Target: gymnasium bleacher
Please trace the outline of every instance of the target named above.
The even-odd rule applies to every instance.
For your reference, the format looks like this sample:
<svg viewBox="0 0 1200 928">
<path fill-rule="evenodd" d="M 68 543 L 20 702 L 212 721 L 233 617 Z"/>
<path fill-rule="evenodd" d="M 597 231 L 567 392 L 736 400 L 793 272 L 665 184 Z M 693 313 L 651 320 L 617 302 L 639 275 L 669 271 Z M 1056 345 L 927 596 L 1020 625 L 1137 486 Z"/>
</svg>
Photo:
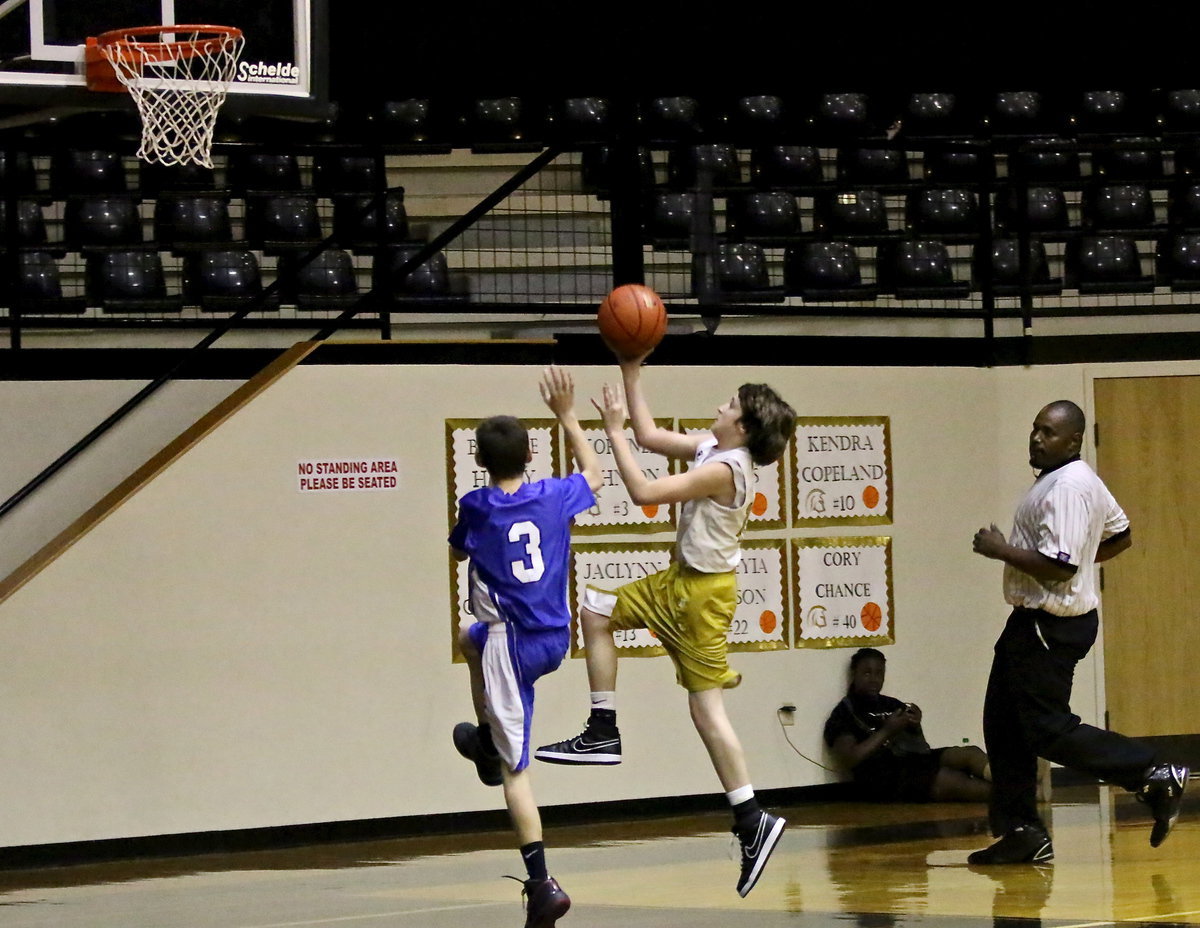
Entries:
<svg viewBox="0 0 1200 928">
<path fill-rule="evenodd" d="M 224 296 L 240 297 L 248 325 L 304 328 L 345 312 L 351 295 L 373 295 L 356 324 L 376 326 L 385 312 L 399 328 L 414 313 L 490 312 L 511 319 L 588 315 L 613 282 L 614 250 L 625 254 L 681 316 L 788 318 L 811 316 L 974 318 L 1188 313 L 1199 270 L 1196 90 L 1166 90 L 1142 100 L 1121 92 L 1083 92 L 1043 104 L 1041 93 L 974 95 L 911 93 L 896 110 L 875 109 L 868 94 L 826 94 L 813 101 L 772 95 L 715 100 L 681 97 L 639 99 L 631 111 L 603 98 L 478 100 L 435 121 L 410 115 L 436 113 L 445 100 L 388 101 L 375 112 L 293 128 L 282 152 L 269 118 L 224 126 L 214 149 L 214 170 L 144 169 L 130 153 L 138 128 L 128 113 L 91 114 L 6 137 L 0 179 L 16 217 L 6 238 L 21 256 L 7 306 L 9 324 L 28 331 L 53 327 L 207 327 Z M 318 254 L 320 266 L 341 268 L 334 301 L 298 300 L 298 275 Z M 481 215 L 464 218 L 537 153 L 554 154 L 548 164 Z M 453 236 L 401 281 L 394 281 L 397 262 L 448 229 Z M 104 147 L 77 148 L 66 143 L 87 134 Z"/>
</svg>

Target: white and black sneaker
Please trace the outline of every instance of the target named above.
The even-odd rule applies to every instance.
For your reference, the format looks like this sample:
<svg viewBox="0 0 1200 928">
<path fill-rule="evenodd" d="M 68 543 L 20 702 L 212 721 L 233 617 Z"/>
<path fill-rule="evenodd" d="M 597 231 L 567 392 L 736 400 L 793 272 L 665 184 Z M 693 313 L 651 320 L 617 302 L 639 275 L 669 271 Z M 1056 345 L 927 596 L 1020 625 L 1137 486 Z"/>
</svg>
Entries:
<svg viewBox="0 0 1200 928">
<path fill-rule="evenodd" d="M 539 747 L 534 753 L 535 758 L 544 762 L 559 764 L 570 764 L 615 765 L 621 763 L 621 740 L 618 728 L 602 728 L 589 721 L 582 733 L 568 740 Z"/>
<path fill-rule="evenodd" d="M 757 882 L 786 825 L 785 819 L 762 810 L 756 821 L 750 826 L 744 829 L 734 829 L 734 833 L 741 846 L 741 871 L 737 889 L 740 896 L 745 897 L 753 888 Z"/>
<path fill-rule="evenodd" d="M 1188 766 L 1166 763 L 1152 767 L 1136 797 L 1149 807 L 1154 818 L 1150 841 L 1152 847 L 1159 847 L 1169 834 L 1180 814 L 1183 796 L 1190 774 Z"/>
</svg>

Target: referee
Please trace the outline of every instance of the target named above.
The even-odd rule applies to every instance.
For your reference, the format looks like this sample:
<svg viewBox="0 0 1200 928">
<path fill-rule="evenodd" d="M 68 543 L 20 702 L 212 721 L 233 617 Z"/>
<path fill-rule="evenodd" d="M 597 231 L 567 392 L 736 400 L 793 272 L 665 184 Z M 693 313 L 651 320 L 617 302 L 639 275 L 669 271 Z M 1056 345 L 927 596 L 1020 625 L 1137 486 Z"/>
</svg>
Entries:
<svg viewBox="0 0 1200 928">
<path fill-rule="evenodd" d="M 1040 474 L 1017 508 L 1008 541 L 994 524 L 975 533 L 974 552 L 1004 562 L 1003 593 L 1013 610 L 997 642 L 985 698 L 983 728 L 994 783 L 989 808 L 991 832 L 1000 840 L 968 857 L 970 865 L 1040 863 L 1053 859 L 1052 843 L 1035 805 L 1038 756 L 1137 793 L 1155 817 L 1149 843 L 1160 846 L 1178 817 L 1189 768 L 1164 761 L 1145 743 L 1082 723 L 1069 704 L 1075 665 L 1088 653 L 1098 635 L 1097 596 L 1094 563 L 1108 560 L 1131 546 L 1129 520 L 1100 478 L 1079 456 L 1086 424 L 1082 410 L 1074 402 L 1059 400 L 1044 407 L 1035 418 L 1029 440 L 1029 464 Z"/>
</svg>

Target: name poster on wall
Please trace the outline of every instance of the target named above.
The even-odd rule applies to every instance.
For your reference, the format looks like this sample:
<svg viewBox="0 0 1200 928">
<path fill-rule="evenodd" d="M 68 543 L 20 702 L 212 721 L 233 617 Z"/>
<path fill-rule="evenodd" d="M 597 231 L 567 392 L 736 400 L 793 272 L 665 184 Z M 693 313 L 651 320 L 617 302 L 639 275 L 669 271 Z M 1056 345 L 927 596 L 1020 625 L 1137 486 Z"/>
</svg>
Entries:
<svg viewBox="0 0 1200 928">
<path fill-rule="evenodd" d="M 754 467 L 755 483 L 752 489 L 753 497 L 748 527 L 755 529 L 771 529 L 784 527 L 784 470 L 783 461 L 786 455 L 771 464 Z M 682 419 L 678 422 L 680 430 L 688 434 L 699 434 L 708 433 L 712 423 L 711 420 Z"/>
<path fill-rule="evenodd" d="M 476 450 L 475 429 L 481 419 L 450 419 L 445 422 L 448 501 L 447 536 L 457 519 L 457 500 L 468 492 L 489 484 L 490 478 L 487 470 L 475 461 Z M 528 431 L 531 459 L 525 470 L 525 481 L 530 482 L 558 475 L 558 440 L 557 419 L 522 419 Z M 457 660 L 461 660 L 457 647 L 457 628 L 475 622 L 469 599 L 467 560 L 459 562 L 451 558 L 451 600 L 454 605 L 451 618 L 451 632 L 452 652 Z"/>
<path fill-rule="evenodd" d="M 730 651 L 755 651 L 789 648 L 790 613 L 787 592 L 785 542 L 781 540 L 757 540 L 743 543 L 741 561 L 736 571 L 738 591 L 737 603 L 727 636 Z M 578 544 L 573 546 L 572 598 L 577 614 L 584 601 L 585 589 L 589 586 L 613 592 L 625 584 L 668 568 L 673 544 L 668 542 Z M 614 641 L 622 654 L 630 656 L 657 656 L 665 653 L 655 636 L 646 629 L 614 630 Z M 572 655 L 578 657 L 586 653 L 581 627 L 575 622 Z"/>
<path fill-rule="evenodd" d="M 888 417 L 812 417 L 798 419 L 793 445 L 794 503 L 795 525 L 804 526 L 891 524 L 892 520 L 892 475 Z"/>
<path fill-rule="evenodd" d="M 797 595 L 796 647 L 844 647 L 894 643 L 895 637 L 892 590 L 891 537 L 798 538 L 795 542 L 795 572 Z"/>
<path fill-rule="evenodd" d="M 674 506 L 668 504 L 638 505 L 632 501 L 620 476 L 610 441 L 598 419 L 581 422 L 586 439 L 599 459 L 602 483 L 595 506 L 576 517 L 574 533 L 579 534 L 664 532 L 673 529 L 675 525 Z M 653 480 L 676 472 L 672 461 L 662 455 L 642 449 L 634 440 L 632 429 L 626 429 L 625 434 L 629 441 L 638 466 L 647 479 Z M 664 428 L 673 428 L 673 419 L 655 419 L 656 424 Z"/>
</svg>

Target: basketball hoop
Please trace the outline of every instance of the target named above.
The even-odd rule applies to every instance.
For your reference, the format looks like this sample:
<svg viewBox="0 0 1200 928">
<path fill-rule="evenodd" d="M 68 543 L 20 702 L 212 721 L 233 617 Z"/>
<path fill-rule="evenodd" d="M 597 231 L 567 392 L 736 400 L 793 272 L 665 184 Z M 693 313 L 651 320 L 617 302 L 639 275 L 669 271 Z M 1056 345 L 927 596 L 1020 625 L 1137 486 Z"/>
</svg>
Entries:
<svg viewBox="0 0 1200 928">
<path fill-rule="evenodd" d="M 113 30 L 87 40 L 87 79 L 89 89 L 119 92 L 123 84 L 135 101 L 142 121 L 143 133 L 137 156 L 148 162 L 171 165 L 195 163 L 211 169 L 211 151 L 217 114 L 226 97 L 244 41 L 241 29 L 208 25 L 161 25 Z"/>
</svg>

